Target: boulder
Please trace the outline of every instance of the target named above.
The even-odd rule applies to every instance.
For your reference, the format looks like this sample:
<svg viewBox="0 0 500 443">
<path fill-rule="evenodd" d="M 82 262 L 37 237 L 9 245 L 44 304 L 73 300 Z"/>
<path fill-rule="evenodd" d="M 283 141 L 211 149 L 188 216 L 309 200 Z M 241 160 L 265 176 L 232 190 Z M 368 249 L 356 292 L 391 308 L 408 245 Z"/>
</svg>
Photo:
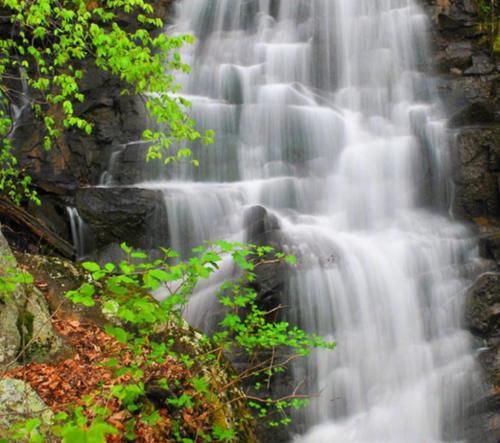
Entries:
<svg viewBox="0 0 500 443">
<path fill-rule="evenodd" d="M 13 361 L 21 347 L 21 334 L 17 326 L 17 321 L 20 315 L 20 309 L 19 305 L 23 295 L 19 287 L 15 292 L 9 293 L 0 292 L 0 370 Z M 2 277 L 16 266 L 15 260 L 4 236 L 0 233 L 0 269 Z"/>
<path fill-rule="evenodd" d="M 0 335 L 0 370 L 5 369 L 12 362 L 13 362 L 21 347 L 21 335 L 17 325 L 17 320 L 19 317 L 20 313 L 18 305 L 12 300 L 0 301 L 0 326 L 1 330 Z"/>
<path fill-rule="evenodd" d="M 274 215 L 269 213 L 267 209 L 262 206 L 258 205 L 246 209 L 244 216 L 244 225 L 246 234 L 245 238 L 247 242 L 260 245 L 276 245 L 278 240 L 277 235 L 280 229 L 280 224 L 278 218 Z"/>
<path fill-rule="evenodd" d="M 284 295 L 287 271 L 287 264 L 280 262 L 271 262 L 258 265 L 255 271 L 256 277 L 252 284 L 252 288 L 257 292 L 259 306 L 264 310 L 269 311 L 284 303 Z M 283 240 L 280 223 L 277 217 L 262 206 L 257 205 L 251 207 L 246 210 L 244 215 L 245 237 L 246 242 L 258 245 L 266 245 L 271 246 L 279 250 Z"/>
<path fill-rule="evenodd" d="M 168 236 L 165 210 L 162 191 L 136 188 L 116 187 L 118 188 L 81 188 L 76 195 L 76 208 L 87 230 L 85 241 L 91 242 L 94 249 L 103 249 L 115 244 L 126 242 L 132 246 L 145 249 L 150 249 L 156 246 L 168 244 Z"/>
<path fill-rule="evenodd" d="M 287 279 L 289 269 L 287 264 L 281 262 L 279 263 L 274 263 L 264 264 L 257 266 L 255 271 L 256 277 L 252 283 L 252 287 L 256 292 L 258 296 L 257 300 L 259 307 L 265 311 L 270 311 L 281 305 L 286 303 L 286 298 L 285 300 Z M 282 318 L 280 311 L 275 318 Z"/>
<path fill-rule="evenodd" d="M 18 285 L 14 291 L 5 291 L 0 294 L 0 370 L 13 366 L 17 363 L 16 358 L 20 352 L 24 351 L 23 361 L 44 361 L 59 352 L 62 346 L 62 341 L 52 328 L 48 306 L 42 293 L 36 287 L 29 285 L 24 286 Z M 11 275 L 16 272 L 16 262 L 6 241 L 0 231 L 0 275 Z"/>
<path fill-rule="evenodd" d="M 41 420 L 41 424 L 39 428 L 42 432 L 53 423 L 54 414 L 43 401 L 30 385 L 20 380 L 7 378 L 0 380 L 0 438 L 3 441 L 13 441 L 9 439 L 12 426 L 27 419 L 34 418 Z"/>
</svg>

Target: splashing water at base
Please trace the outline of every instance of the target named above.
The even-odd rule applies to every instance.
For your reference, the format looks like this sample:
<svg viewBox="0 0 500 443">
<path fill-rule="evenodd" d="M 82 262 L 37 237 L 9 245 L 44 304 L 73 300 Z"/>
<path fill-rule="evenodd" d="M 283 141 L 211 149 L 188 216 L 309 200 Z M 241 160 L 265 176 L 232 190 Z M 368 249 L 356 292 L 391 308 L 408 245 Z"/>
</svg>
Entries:
<svg viewBox="0 0 500 443">
<path fill-rule="evenodd" d="M 288 277 L 289 317 L 310 331 L 336 338 L 339 347 L 333 352 L 317 352 L 303 365 L 293 369 L 297 382 L 306 380 L 313 391 L 320 393 L 302 418 L 305 428 L 297 443 L 350 442 L 393 443 L 429 443 L 464 440 L 461 424 L 476 372 L 468 336 L 460 324 L 464 292 L 474 271 L 478 247 L 468 230 L 447 216 L 450 201 L 448 136 L 431 79 L 420 69 L 427 59 L 427 17 L 414 0 L 178 0 L 176 20 L 169 32 L 192 32 L 199 37 L 196 47 L 186 50 L 183 58 L 193 66 L 193 73 L 182 80 L 193 106 L 192 113 L 200 128 L 216 130 L 216 145 L 196 151 L 201 165 L 196 171 L 178 165 L 168 178 L 146 173 L 140 185 L 164 190 L 170 233 L 178 248 L 187 248 L 209 238 L 245 239 L 244 212 L 259 204 L 278 221 L 283 247 L 299 256 L 299 268 Z M 207 302 L 200 296 L 190 305 L 189 318 L 197 324 L 207 324 Z"/>
</svg>

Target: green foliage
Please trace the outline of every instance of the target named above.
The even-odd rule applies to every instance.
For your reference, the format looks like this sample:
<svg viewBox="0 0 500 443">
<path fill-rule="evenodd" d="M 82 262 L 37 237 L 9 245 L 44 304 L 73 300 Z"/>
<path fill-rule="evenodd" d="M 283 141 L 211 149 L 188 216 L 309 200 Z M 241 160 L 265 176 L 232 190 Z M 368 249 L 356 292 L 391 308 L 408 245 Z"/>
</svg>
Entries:
<svg viewBox="0 0 500 443">
<path fill-rule="evenodd" d="M 291 421 L 286 411 L 307 405 L 307 397 L 293 395 L 280 399 L 271 399 L 265 393 L 265 386 L 269 385 L 274 375 L 284 372 L 288 363 L 295 358 L 305 356 L 314 348 L 334 349 L 335 344 L 310 334 L 283 321 L 267 322 L 267 314 L 257 306 L 257 294 L 249 287 L 256 277 L 256 271 L 261 264 L 285 261 L 293 264 L 296 259 L 274 251 L 269 247 L 259 247 L 221 241 L 194 250 L 196 255 L 185 261 L 176 261 L 177 253 L 169 249 L 163 249 L 163 258 L 151 260 L 146 255 L 123 244 L 122 248 L 127 257 L 117 265 L 109 263 L 103 266 L 93 262 L 85 262 L 82 266 L 91 273 L 92 282 L 83 284 L 78 290 L 68 292 L 67 297 L 74 302 L 88 306 L 98 305 L 110 321 L 104 330 L 124 346 L 122 354 L 128 358 L 110 358 L 105 365 L 114 371 L 116 381 L 107 392 L 103 391 L 87 403 L 93 413 L 85 414 L 80 406 L 59 417 L 53 433 L 65 442 L 106 442 L 106 437 L 118 431 L 107 422 L 111 412 L 104 405 L 118 402 L 131 416 L 123 435 L 131 441 L 135 438 L 137 421 L 154 424 L 162 418 L 148 400 L 144 380 L 153 368 L 157 368 L 170 359 L 185 368 L 189 376 L 181 385 L 179 380 L 161 379 L 157 384 L 168 393 L 163 405 L 171 411 L 170 437 L 179 442 L 232 442 L 239 441 L 236 429 L 222 425 L 215 419 L 220 408 L 218 397 L 231 386 L 239 385 L 245 378 L 254 382 L 252 393 L 264 391 L 261 397 L 253 395 L 248 398 L 248 405 L 256 411 L 258 417 L 264 418 L 277 411 L 281 418 L 271 422 L 271 426 L 287 425 Z M 171 330 L 190 331 L 182 318 L 183 308 L 199 282 L 212 276 L 228 254 L 239 269 L 234 280 L 223 283 L 217 297 L 224 310 L 218 329 L 211 337 L 200 334 L 198 339 L 202 352 L 198 355 L 188 355 L 176 347 L 180 338 L 168 336 Z M 230 382 L 222 386 L 215 386 L 205 368 L 216 367 L 225 368 L 223 353 L 243 354 L 249 362 L 257 362 L 241 374 L 230 378 Z M 192 433 L 186 428 L 183 413 L 203 407 L 212 415 L 209 426 Z M 150 294 L 164 292 L 163 300 L 159 303 Z"/>
<path fill-rule="evenodd" d="M 54 436 L 61 438 L 63 443 L 106 443 L 106 436 L 117 435 L 118 431 L 104 420 L 106 416 L 107 411 L 95 408 L 97 415 L 95 419 L 89 423 L 82 407 L 76 407 L 70 415 L 64 412 L 56 415 L 55 420 L 55 424 L 51 430 Z"/>
<path fill-rule="evenodd" d="M 1 256 L 2 261 L 2 265 L 0 268 L 0 302 L 4 301 L 15 293 L 19 286 L 19 285 L 30 284 L 34 283 L 32 275 L 27 272 L 22 271 L 17 268 L 15 260 L 13 256 Z"/>
<path fill-rule="evenodd" d="M 500 0 L 476 0 L 476 4 L 479 14 L 481 31 L 485 32 L 485 38 L 486 42 L 491 49 L 493 53 L 500 53 Z"/>
<path fill-rule="evenodd" d="M 27 441 L 31 443 L 42 443 L 45 441 L 43 433 L 40 429 L 42 423 L 39 418 L 32 418 L 27 420 L 16 425 L 12 430 L 12 438 L 16 441 Z M 8 443 L 7 440 L 0 440 L 0 443 L 4 442 Z"/>
<path fill-rule="evenodd" d="M 81 67 L 83 61 L 91 61 L 100 70 L 111 73 L 124 83 L 122 94 L 145 95 L 146 109 L 161 128 L 157 130 L 147 129 L 142 136 L 150 143 L 148 159 L 159 159 L 165 162 L 191 157 L 192 152 L 185 144 L 201 139 L 204 143 L 212 143 L 213 131 L 201 134 L 194 128 L 194 122 L 185 114 L 191 103 L 177 95 L 179 88 L 175 81 L 175 72 L 189 73 L 189 66 L 182 62 L 179 51 L 184 43 L 192 44 L 195 39 L 189 35 L 170 36 L 156 31 L 163 27 L 163 22 L 155 16 L 153 6 L 144 0 L 0 0 L 0 5 L 10 10 L 14 33 L 11 38 L 0 40 L 0 97 L 3 101 L 0 111 L 0 160 L 2 168 L 0 174 L 0 191 L 18 203 L 25 196 L 37 202 L 36 195 L 29 189 L 30 179 L 16 169 L 17 162 L 11 151 L 9 137 L 13 122 L 7 111 L 10 103 L 16 103 L 20 92 L 12 87 L 12 79 L 27 82 L 30 95 L 21 99 L 27 101 L 45 127 L 44 146 L 48 150 L 64 129 L 78 129 L 90 135 L 93 126 L 75 113 L 75 105 L 85 101 L 85 96 L 80 86 L 85 74 Z M 119 14 L 127 14 L 137 19 L 137 29 L 130 30 L 121 26 L 118 20 Z M 178 148 L 176 152 L 166 153 L 173 145 Z"/>
<path fill-rule="evenodd" d="M 17 159 L 12 153 L 12 147 L 10 139 L 8 137 L 12 127 L 12 119 L 6 115 L 4 110 L 5 100 L 2 100 L 1 87 L 0 88 L 0 179 L 0 192 L 4 193 L 8 198 L 18 205 L 24 197 L 38 204 L 40 203 L 35 191 L 30 188 L 31 182 L 31 177 L 22 174 L 17 165 Z"/>
</svg>

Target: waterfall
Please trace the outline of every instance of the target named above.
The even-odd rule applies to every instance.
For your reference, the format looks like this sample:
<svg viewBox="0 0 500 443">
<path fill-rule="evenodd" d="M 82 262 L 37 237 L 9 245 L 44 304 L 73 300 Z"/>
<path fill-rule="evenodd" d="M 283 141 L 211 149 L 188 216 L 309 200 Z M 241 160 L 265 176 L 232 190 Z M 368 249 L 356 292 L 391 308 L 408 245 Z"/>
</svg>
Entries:
<svg viewBox="0 0 500 443">
<path fill-rule="evenodd" d="M 176 4 L 176 21 L 167 32 L 196 34 L 199 43 L 183 51 L 184 60 L 192 66 L 192 73 L 180 79 L 199 129 L 215 129 L 217 139 L 212 147 L 193 146 L 201 165 L 199 169 L 178 165 L 163 172 L 145 173 L 141 185 L 164 190 L 170 234 L 175 246 L 184 251 L 205 240 L 219 238 L 245 240 L 245 216 L 255 206 L 264 207 L 280 229 L 282 247 L 298 255 L 299 267 L 288 277 L 289 317 L 308 330 L 334 338 L 339 345 L 334 352 L 317 352 L 304 365 L 293 368 L 297 381 L 307 379 L 313 391 L 320 393 L 303 416 L 304 430 L 296 439 L 303 443 L 343 442 L 424 443 L 465 440 L 460 424 L 475 368 L 469 336 L 461 327 L 462 303 L 477 261 L 477 246 L 472 234 L 450 217 L 450 154 L 445 121 L 431 77 L 423 71 L 428 58 L 427 17 L 415 0 L 179 0 Z M 206 325 L 207 303 L 198 296 L 191 306 L 190 319 Z"/>
<path fill-rule="evenodd" d="M 89 248 L 89 241 L 87 233 L 88 229 L 84 221 L 81 217 L 76 207 L 68 206 L 66 209 L 69 219 L 73 245 L 75 250 L 75 257 L 78 261 L 84 258 L 91 248 Z"/>
</svg>

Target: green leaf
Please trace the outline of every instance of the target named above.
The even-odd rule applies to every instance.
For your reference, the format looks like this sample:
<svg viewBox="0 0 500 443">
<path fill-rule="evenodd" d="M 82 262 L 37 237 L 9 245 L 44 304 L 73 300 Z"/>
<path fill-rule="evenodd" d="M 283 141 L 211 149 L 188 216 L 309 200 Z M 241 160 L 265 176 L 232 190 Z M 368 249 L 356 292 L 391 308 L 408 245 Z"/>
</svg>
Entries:
<svg viewBox="0 0 500 443">
<path fill-rule="evenodd" d="M 110 335 L 114 337 L 119 343 L 126 344 L 128 341 L 129 335 L 123 328 L 111 326 L 112 325 L 107 325 L 105 328 L 105 332 Z"/>
<path fill-rule="evenodd" d="M 82 265 L 83 268 L 90 272 L 94 272 L 99 271 L 101 270 L 100 266 L 97 263 L 93 262 L 83 262 Z"/>
<path fill-rule="evenodd" d="M 121 243 L 120 246 L 123 251 L 127 254 L 130 254 L 132 252 L 132 248 L 130 247 L 125 243 Z"/>
</svg>

